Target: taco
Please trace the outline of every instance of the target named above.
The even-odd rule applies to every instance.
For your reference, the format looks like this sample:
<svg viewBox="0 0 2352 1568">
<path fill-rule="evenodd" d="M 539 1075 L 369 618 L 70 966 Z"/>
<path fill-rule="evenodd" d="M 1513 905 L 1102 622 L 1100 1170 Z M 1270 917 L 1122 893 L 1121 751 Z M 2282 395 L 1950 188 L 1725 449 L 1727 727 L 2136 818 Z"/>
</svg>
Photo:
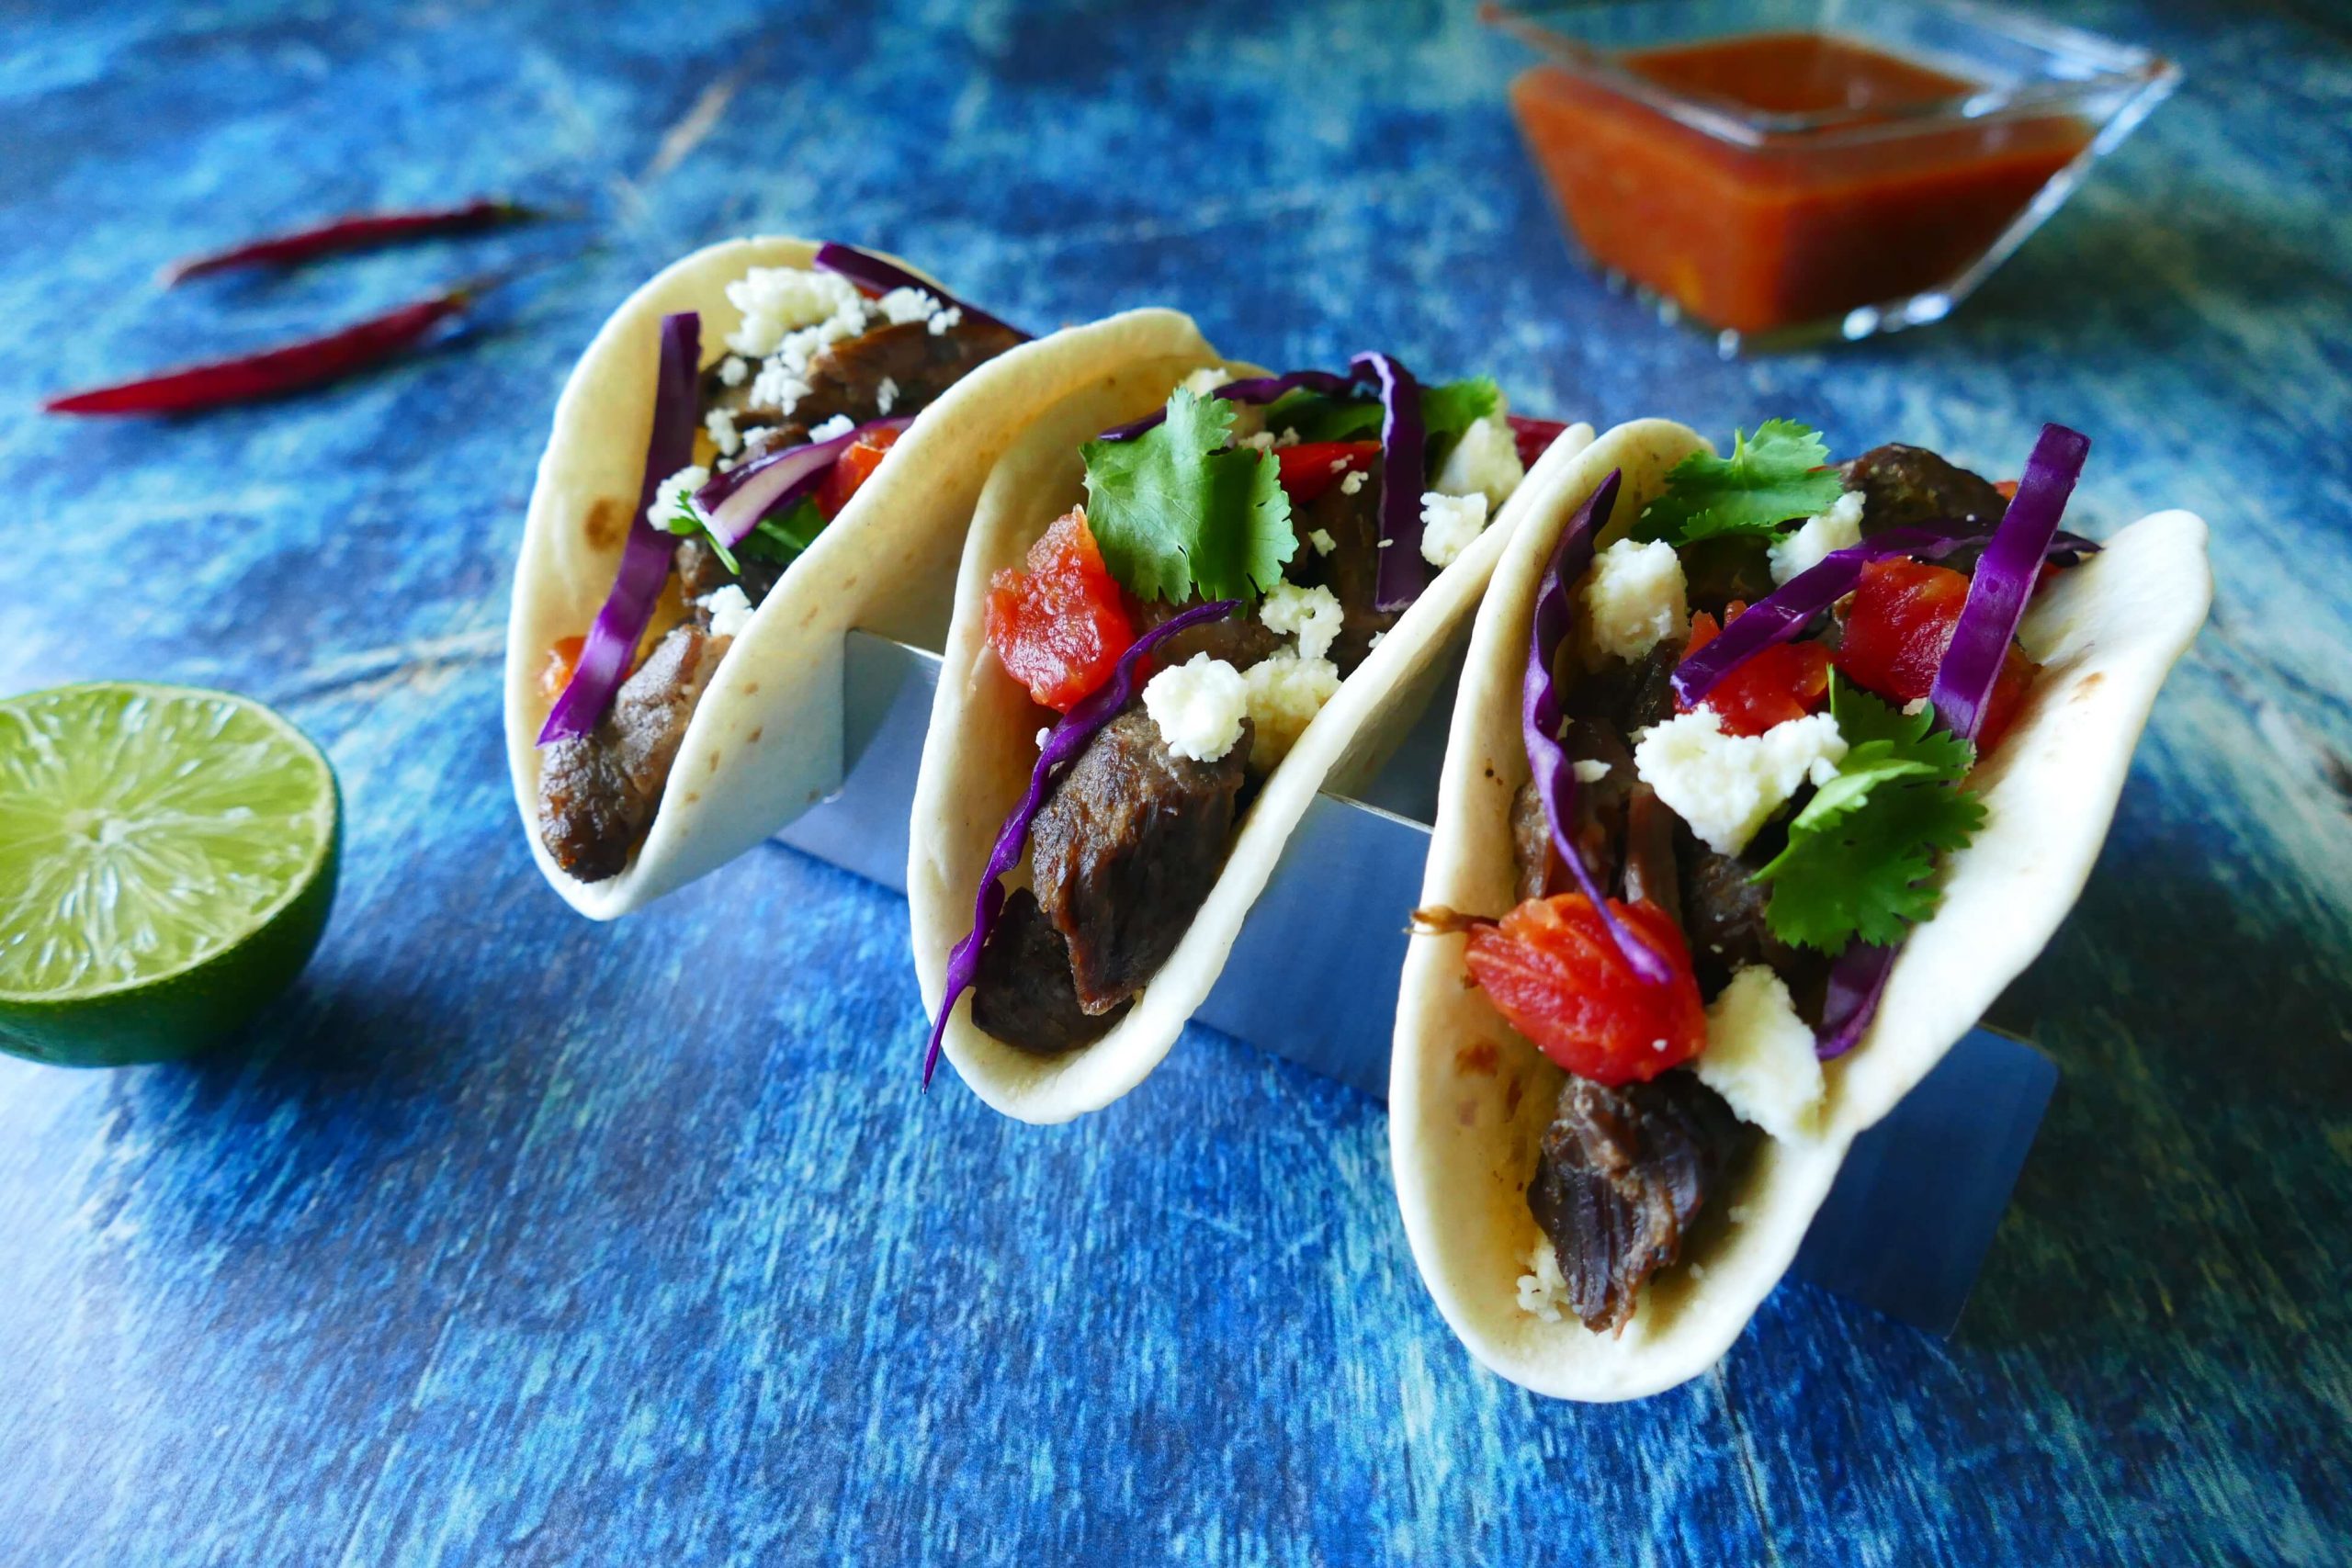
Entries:
<svg viewBox="0 0 2352 1568">
<path fill-rule="evenodd" d="M 1536 1393 L 1592 1402 L 1648 1395 L 1697 1375 L 1722 1356 L 1788 1266 L 1852 1142 L 1927 1075 L 2052 935 L 2089 874 L 2156 690 L 2203 620 L 2211 592 L 2203 522 L 2183 512 L 2151 515 L 2098 547 L 2057 528 L 2088 443 L 2048 426 L 2011 497 L 1929 451 L 1890 445 L 1833 468 L 1813 431 L 1775 420 L 1722 460 L 1689 429 L 1657 421 L 1617 427 L 1580 455 L 1566 485 L 1579 503 L 1521 525 L 1476 621 L 1451 731 L 1422 900 L 1400 990 L 1390 1100 L 1394 1174 L 1414 1256 L 1443 1315 L 1481 1362 Z"/>
<path fill-rule="evenodd" d="M 1033 415 L 1075 391 L 1121 387 L 1136 363 L 1206 352 L 1190 320 L 1172 310 L 1140 310 L 1034 340 L 887 257 L 844 246 L 762 237 L 724 243 L 687 255 L 640 288 L 600 331 L 566 385 L 537 479 L 518 566 L 508 640 L 506 719 L 511 773 L 536 857 L 551 884 L 581 912 L 602 919 L 628 912 L 769 837 L 838 782 L 842 634 L 856 626 L 937 647 L 964 529 L 989 467 Z"/>
<path fill-rule="evenodd" d="M 1070 398 L 1029 429 L 987 481 L 967 545 L 913 808 L 908 883 L 916 965 L 933 1026 L 924 1081 L 942 1050 L 988 1104 L 1027 1122 L 1062 1121 L 1108 1103 L 1147 1076 L 1212 988 L 1244 919 L 1316 793 L 1363 779 L 1408 727 L 1512 527 L 1592 433 L 1511 416 L 1490 379 L 1423 386 L 1390 355 L 1365 354 L 1342 372 L 1261 373 L 1198 360 L 1176 368 L 1141 411 L 1091 391 Z"/>
</svg>

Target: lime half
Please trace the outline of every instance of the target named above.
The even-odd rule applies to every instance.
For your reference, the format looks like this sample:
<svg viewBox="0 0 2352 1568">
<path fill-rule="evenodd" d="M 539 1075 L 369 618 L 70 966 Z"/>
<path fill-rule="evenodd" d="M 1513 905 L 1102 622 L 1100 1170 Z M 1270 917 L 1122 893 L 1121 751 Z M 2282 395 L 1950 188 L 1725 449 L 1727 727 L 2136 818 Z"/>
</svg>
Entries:
<svg viewBox="0 0 2352 1568">
<path fill-rule="evenodd" d="M 338 787 L 324 755 L 285 719 L 249 699 L 216 692 L 130 682 L 68 687 L 0 702 L 0 1050 L 65 1066 L 108 1066 L 176 1058 L 222 1040 L 295 979 L 317 943 L 333 901 L 340 837 Z"/>
</svg>

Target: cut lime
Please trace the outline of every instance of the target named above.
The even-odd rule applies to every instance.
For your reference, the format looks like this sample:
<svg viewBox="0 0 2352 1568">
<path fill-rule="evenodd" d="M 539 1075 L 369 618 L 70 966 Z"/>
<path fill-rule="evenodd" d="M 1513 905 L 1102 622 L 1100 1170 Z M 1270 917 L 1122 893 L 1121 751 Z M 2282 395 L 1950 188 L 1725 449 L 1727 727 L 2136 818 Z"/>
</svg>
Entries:
<svg viewBox="0 0 2352 1568">
<path fill-rule="evenodd" d="M 261 705 L 229 694 L 159 685 L 101 682 L 0 701 L 0 1050 L 65 1066 L 108 1066 L 177 1058 L 223 1040 L 294 980 L 318 942 L 333 900 L 340 838 L 338 786 L 323 754 L 287 721 Z"/>
</svg>

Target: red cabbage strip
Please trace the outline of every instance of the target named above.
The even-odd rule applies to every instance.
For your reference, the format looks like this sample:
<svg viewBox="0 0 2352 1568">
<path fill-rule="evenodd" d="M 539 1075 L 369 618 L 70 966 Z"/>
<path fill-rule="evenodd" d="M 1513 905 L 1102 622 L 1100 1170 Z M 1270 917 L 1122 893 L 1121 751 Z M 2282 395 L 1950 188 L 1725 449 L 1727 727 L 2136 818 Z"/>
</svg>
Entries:
<svg viewBox="0 0 2352 1568">
<path fill-rule="evenodd" d="M 1381 434 L 1383 466 L 1379 534 L 1380 554 L 1376 572 L 1374 605 L 1382 611 L 1398 611 L 1409 605 L 1429 584 L 1430 564 L 1422 556 L 1421 501 L 1426 479 L 1426 437 L 1418 381 L 1399 362 L 1383 353 L 1355 355 L 1350 366 L 1360 378 L 1368 374 L 1377 379 L 1383 415 Z"/>
<path fill-rule="evenodd" d="M 713 478 L 695 492 L 694 502 L 708 519 L 711 533 L 730 548 L 749 536 L 760 522 L 780 507 L 814 490 L 830 472 L 837 457 L 865 433 L 885 429 L 903 429 L 912 422 L 910 415 L 871 421 L 836 437 L 776 451 Z"/>
<path fill-rule="evenodd" d="M 650 433 L 638 501 L 612 589 L 590 629 L 571 678 L 551 710 L 538 738 L 539 746 L 588 734 L 607 709 L 625 677 L 670 572 L 676 539 L 650 525 L 646 514 L 662 480 L 691 463 L 696 422 L 700 344 L 698 314 L 689 311 L 664 316 L 660 328 L 660 355 Z"/>
<path fill-rule="evenodd" d="M 1962 739 L 1975 741 L 1982 728 L 1996 682 L 2088 452 L 2088 437 L 2053 423 L 2043 427 L 2018 485 L 1972 578 L 1966 598 L 1929 694 L 1929 701 L 1942 723 Z"/>
<path fill-rule="evenodd" d="M 1563 422 L 1510 414 L 1505 419 L 1513 433 L 1518 455 L 1523 466 L 1532 467 L 1547 448 L 1568 426 Z"/>
<path fill-rule="evenodd" d="M 1983 541 L 1984 535 L 1953 525 L 1931 524 L 1889 529 L 1829 555 L 1744 611 L 1702 649 L 1679 664 L 1671 679 L 1677 698 L 1685 707 L 1695 706 L 1724 679 L 1747 660 L 1769 647 L 1796 637 L 1820 614 L 1858 586 L 1863 566 L 1873 560 L 1899 555 L 1931 560 Z M 2064 533 L 2052 538 L 2048 553 L 2052 559 L 2072 560 L 2099 548 L 2096 542 Z"/>
<path fill-rule="evenodd" d="M 1613 914 L 1567 831 L 1577 789 L 1573 768 L 1558 738 L 1564 716 L 1555 675 L 1555 660 L 1572 626 L 1572 590 L 1591 561 L 1596 534 L 1606 525 L 1622 481 L 1622 470 L 1611 470 L 1569 521 L 1538 588 L 1522 690 L 1522 736 L 1533 778 L 1555 846 L 1631 967 L 1649 984 L 1666 984 L 1673 978 L 1669 966 L 1630 931 Z"/>
<path fill-rule="evenodd" d="M 1025 795 L 1006 818 L 993 848 L 978 892 L 972 930 L 950 952 L 940 1010 L 931 1031 L 922 1072 L 922 1086 L 926 1092 L 942 1049 L 946 1024 L 957 1001 L 975 981 L 980 955 L 1007 899 L 1000 880 L 1019 863 L 1032 822 L 1041 808 L 1057 771 L 1074 760 L 1086 744 L 1123 709 L 1133 694 L 1140 664 L 1152 649 L 1171 636 L 1193 626 L 1223 617 L 1239 606 L 1237 600 L 1222 600 L 1187 609 L 1144 634 L 1121 655 L 1110 678 L 1067 713 L 1053 728 L 1039 754 Z"/>
<path fill-rule="evenodd" d="M 1231 401 L 1254 405 L 1271 404 L 1292 390 L 1303 389 L 1334 397 L 1347 397 L 1355 391 L 1354 378 L 1327 372 L 1306 369 L 1271 377 L 1239 379 L 1224 384 L 1211 395 Z M 1096 439 L 1114 443 L 1129 441 L 1161 424 L 1167 416 L 1164 406 L 1139 419 L 1103 432 Z"/>
<path fill-rule="evenodd" d="M 981 324 L 997 326 L 1026 340 L 1032 335 L 953 296 L 934 285 L 875 254 L 851 246 L 827 242 L 819 246 L 812 262 L 816 268 L 836 274 L 879 293 L 900 288 L 916 288 L 961 311 L 965 320 Z"/>
<path fill-rule="evenodd" d="M 1850 943 L 1831 965 L 1821 1026 L 1816 1032 L 1816 1058 L 1823 1061 L 1833 1060 L 1849 1051 L 1860 1040 L 1875 1014 L 1899 949 L 1895 946 L 1874 946 L 1857 942 Z"/>
</svg>

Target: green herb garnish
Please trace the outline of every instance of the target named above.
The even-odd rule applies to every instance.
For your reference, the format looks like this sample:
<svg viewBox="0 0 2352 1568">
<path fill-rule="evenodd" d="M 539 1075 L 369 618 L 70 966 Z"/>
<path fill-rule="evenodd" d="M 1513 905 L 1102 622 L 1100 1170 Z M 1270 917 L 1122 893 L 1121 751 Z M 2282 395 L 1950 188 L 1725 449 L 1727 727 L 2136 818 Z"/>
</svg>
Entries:
<svg viewBox="0 0 2352 1568">
<path fill-rule="evenodd" d="M 1340 398 L 1295 389 L 1267 407 L 1266 428 L 1271 431 L 1296 430 L 1301 444 L 1374 438 L 1379 434 L 1384 412 L 1378 400 Z M 1471 424 L 1498 412 L 1501 393 L 1493 379 L 1482 377 L 1421 388 L 1420 401 L 1430 469 L 1435 469 Z"/>
<path fill-rule="evenodd" d="M 1666 492 L 1645 508 L 1634 532 L 1641 539 L 1664 539 L 1679 547 L 1697 540 L 1729 535 L 1777 536 L 1786 524 L 1804 520 L 1835 505 L 1844 488 L 1841 476 L 1827 466 L 1827 449 L 1815 430 L 1792 421 L 1767 420 L 1751 437 L 1736 432 L 1734 455 L 1726 460 L 1702 452 L 1684 458 L 1668 475 Z"/>
<path fill-rule="evenodd" d="M 1879 946 L 1899 942 L 1908 926 L 1933 914 L 1941 894 L 1928 884 L 1937 853 L 1963 848 L 1984 818 L 1985 809 L 1976 794 L 1956 787 L 1974 762 L 1974 745 L 1935 727 L 1932 709 L 1906 714 L 1832 677 L 1830 709 L 1849 747 L 1835 778 L 1820 788 L 1789 824 L 1787 846 L 1752 879 L 1770 886 L 1766 922 L 1781 941 L 1834 954 L 1856 938 Z"/>
<path fill-rule="evenodd" d="M 1203 599 L 1255 599 L 1282 580 L 1282 568 L 1296 551 L 1288 501 L 1280 485 L 1277 462 L 1264 453 L 1229 446 L 1234 410 L 1229 400 L 1178 389 L 1170 397 L 1165 422 L 1130 441 L 1085 443 L 1088 523 L 1113 576 L 1140 599 L 1183 603 L 1196 593 Z"/>
</svg>

